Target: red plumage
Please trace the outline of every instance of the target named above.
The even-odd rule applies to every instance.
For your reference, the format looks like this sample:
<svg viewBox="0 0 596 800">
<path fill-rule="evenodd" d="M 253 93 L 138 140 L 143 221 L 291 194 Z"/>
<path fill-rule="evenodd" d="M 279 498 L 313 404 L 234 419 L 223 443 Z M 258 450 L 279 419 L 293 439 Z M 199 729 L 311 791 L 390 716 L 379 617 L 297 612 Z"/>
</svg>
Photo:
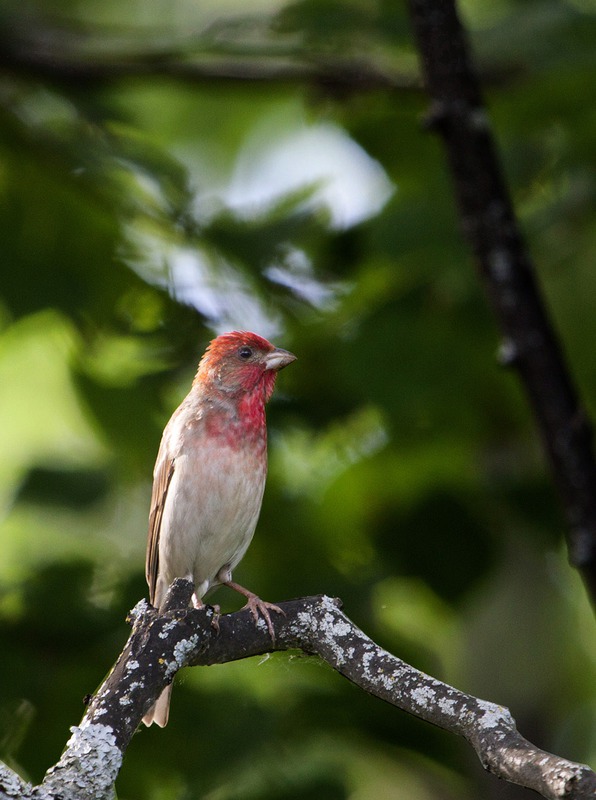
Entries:
<svg viewBox="0 0 596 800">
<path fill-rule="evenodd" d="M 225 584 L 243 593 L 256 619 L 260 611 L 272 633 L 268 608 L 274 608 L 232 581 L 232 571 L 242 558 L 252 538 L 260 510 L 267 469 L 267 441 L 265 406 L 273 391 L 277 372 L 296 358 L 254 333 L 233 331 L 212 340 L 201 361 L 190 392 L 172 416 L 164 431 L 155 467 L 149 526 L 146 571 L 151 603 L 158 608 L 171 582 L 177 577 L 189 578 L 195 585 L 194 603 L 199 607 L 204 596 L 215 586 Z M 144 718 L 145 725 L 154 722 L 163 727 L 167 723 L 171 686 L 169 686 Z"/>
</svg>

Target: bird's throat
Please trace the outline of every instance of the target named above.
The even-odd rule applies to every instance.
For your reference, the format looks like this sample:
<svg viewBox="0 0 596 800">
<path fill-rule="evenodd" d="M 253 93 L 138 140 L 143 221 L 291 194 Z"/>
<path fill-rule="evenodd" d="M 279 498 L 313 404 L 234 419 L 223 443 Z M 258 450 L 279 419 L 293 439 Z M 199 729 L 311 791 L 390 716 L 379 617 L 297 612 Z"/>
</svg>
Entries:
<svg viewBox="0 0 596 800">
<path fill-rule="evenodd" d="M 205 416 L 205 420 L 209 436 L 219 439 L 232 448 L 266 442 L 265 387 L 262 382 L 251 391 L 234 398 L 227 397 L 221 398 L 220 402 L 216 402 Z"/>
</svg>

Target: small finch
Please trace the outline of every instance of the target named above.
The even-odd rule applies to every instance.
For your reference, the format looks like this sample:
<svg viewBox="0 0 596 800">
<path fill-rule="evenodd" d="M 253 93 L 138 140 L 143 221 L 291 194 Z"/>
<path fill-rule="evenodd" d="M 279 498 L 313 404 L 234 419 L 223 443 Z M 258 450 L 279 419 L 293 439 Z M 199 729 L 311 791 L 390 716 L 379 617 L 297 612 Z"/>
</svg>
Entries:
<svg viewBox="0 0 596 800">
<path fill-rule="evenodd" d="M 260 611 L 273 637 L 269 610 L 280 611 L 277 607 L 263 601 L 258 596 L 232 581 L 232 571 L 244 555 L 252 539 L 260 511 L 267 470 L 267 440 L 265 405 L 273 391 L 278 371 L 295 360 L 295 356 L 253 333 L 236 331 L 219 336 L 211 342 L 201 360 L 190 392 L 172 416 L 164 431 L 154 470 L 146 564 L 146 574 L 152 606 L 159 607 L 171 582 L 178 577 L 189 579 L 194 583 L 193 605 L 200 607 L 205 596 L 212 588 L 224 584 L 243 594 L 256 621 Z M 142 721 L 148 726 L 153 722 L 162 727 L 167 724 L 171 689 L 169 684 Z"/>
</svg>

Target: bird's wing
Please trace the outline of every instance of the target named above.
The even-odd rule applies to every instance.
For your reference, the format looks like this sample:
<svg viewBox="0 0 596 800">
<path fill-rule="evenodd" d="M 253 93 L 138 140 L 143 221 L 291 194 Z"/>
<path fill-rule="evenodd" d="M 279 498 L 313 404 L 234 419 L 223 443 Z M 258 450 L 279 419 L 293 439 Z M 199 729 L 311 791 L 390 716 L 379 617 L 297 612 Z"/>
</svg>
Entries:
<svg viewBox="0 0 596 800">
<path fill-rule="evenodd" d="M 159 568 L 159 544 L 161 524 L 168 491 L 175 469 L 175 458 L 165 452 L 159 454 L 154 476 L 149 519 L 149 527 L 146 560 L 146 576 L 150 592 L 150 602 L 154 604 Z"/>
</svg>

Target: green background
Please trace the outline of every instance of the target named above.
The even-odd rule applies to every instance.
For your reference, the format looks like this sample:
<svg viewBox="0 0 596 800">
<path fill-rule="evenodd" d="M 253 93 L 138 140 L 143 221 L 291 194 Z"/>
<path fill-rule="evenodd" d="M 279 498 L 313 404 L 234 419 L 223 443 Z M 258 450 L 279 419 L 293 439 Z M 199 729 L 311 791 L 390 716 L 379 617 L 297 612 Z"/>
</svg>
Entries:
<svg viewBox="0 0 596 800">
<path fill-rule="evenodd" d="M 596 766 L 596 648 L 593 616 L 577 574 L 566 563 L 563 520 L 517 378 L 497 365 L 498 334 L 462 240 L 440 143 L 420 126 L 428 101 L 416 86 L 417 68 L 405 6 L 377 0 L 234 3 L 73 1 L 0 3 L 0 243 L 0 757 L 36 783 L 57 758 L 84 711 L 83 697 L 98 686 L 127 639 L 126 612 L 147 592 L 143 572 L 151 473 L 163 425 L 188 389 L 199 357 L 214 332 L 253 327 L 300 359 L 281 375 L 269 409 L 270 473 L 256 538 L 234 577 L 270 601 L 324 592 L 342 598 L 346 613 L 382 646 L 457 688 L 510 707 L 522 733 L 543 748 Z M 281 655 L 185 672 L 177 678 L 169 726 L 135 735 L 116 785 L 119 798 L 235 800 L 523 798 L 530 794 L 486 776 L 466 744 L 367 696 L 311 657 Z M 586 405 L 594 415 L 596 315 L 596 4 L 591 0 L 468 0 L 460 6 L 471 36 L 507 178 L 553 318 Z M 273 80 L 278 66 L 341 65 L 356 58 L 399 78 L 404 89 L 350 92 L 330 83 Z M 36 58 L 48 53 L 84 65 L 153 59 L 152 74 L 91 82 L 66 72 L 59 81 Z M 248 62 L 263 80 L 238 82 L 197 79 L 190 66 Z M 227 611 L 242 604 L 226 589 L 213 598 Z M 161 74 L 172 60 L 186 68 L 185 77 Z"/>
</svg>

